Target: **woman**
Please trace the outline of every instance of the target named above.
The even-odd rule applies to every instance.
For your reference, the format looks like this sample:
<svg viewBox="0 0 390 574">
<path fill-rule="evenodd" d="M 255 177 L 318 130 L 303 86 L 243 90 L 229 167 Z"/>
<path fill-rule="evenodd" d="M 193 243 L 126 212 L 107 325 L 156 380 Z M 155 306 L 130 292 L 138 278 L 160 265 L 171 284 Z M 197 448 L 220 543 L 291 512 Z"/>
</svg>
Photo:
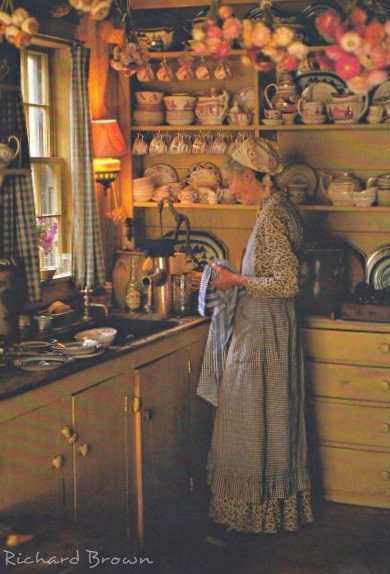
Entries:
<svg viewBox="0 0 390 574">
<path fill-rule="evenodd" d="M 208 461 L 208 474 L 212 497 L 210 511 L 210 519 L 236 531 L 274 533 L 281 529 L 292 531 L 297 529 L 298 525 L 312 521 L 309 478 L 306 467 L 306 442 L 304 416 L 304 389 L 302 355 L 299 340 L 295 303 L 299 282 L 298 254 L 302 243 L 302 227 L 300 215 L 282 192 L 272 188 L 271 175 L 283 170 L 274 142 L 258 138 L 251 138 L 237 145 L 223 168 L 232 193 L 245 205 L 261 205 L 254 228 L 248 242 L 242 265 L 242 274 L 236 274 L 213 263 L 218 274 L 212 283 L 213 288 L 225 291 L 234 286 L 245 287 L 245 293 L 239 298 L 233 324 L 233 333 L 227 356 L 220 389 L 214 429 Z"/>
</svg>

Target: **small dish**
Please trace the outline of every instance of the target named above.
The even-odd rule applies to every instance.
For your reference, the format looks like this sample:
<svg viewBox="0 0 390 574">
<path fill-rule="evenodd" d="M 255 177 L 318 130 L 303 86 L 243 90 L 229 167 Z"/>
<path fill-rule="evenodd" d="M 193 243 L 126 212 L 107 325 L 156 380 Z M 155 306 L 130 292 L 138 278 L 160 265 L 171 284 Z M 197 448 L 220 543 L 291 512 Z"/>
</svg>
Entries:
<svg viewBox="0 0 390 574">
<path fill-rule="evenodd" d="M 93 340 L 100 344 L 101 347 L 108 347 L 114 340 L 117 334 L 117 330 L 113 328 L 107 327 L 98 328 L 81 331 L 75 334 L 75 339 L 78 341 L 85 340 L 83 339 Z"/>
<path fill-rule="evenodd" d="M 52 347 L 52 343 L 47 341 L 24 341 L 15 345 L 15 349 L 18 351 L 27 352 L 34 354 L 42 352 L 47 351 Z"/>
<path fill-rule="evenodd" d="M 263 120 L 262 118 L 262 123 L 266 125 L 272 126 L 273 125 L 281 125 L 284 123 L 283 119 L 270 119 L 264 118 Z"/>
<path fill-rule="evenodd" d="M 104 350 L 106 349 L 102 348 L 94 352 L 93 353 L 75 356 L 73 357 L 78 360 L 82 359 L 86 359 L 93 358 L 100 356 L 106 351 Z"/>
<path fill-rule="evenodd" d="M 52 349 L 74 357 L 94 354 L 99 349 L 100 345 L 96 340 L 90 339 L 84 339 L 81 341 L 76 340 L 76 341 L 61 343 L 63 342 L 58 342 L 53 345 Z"/>
<path fill-rule="evenodd" d="M 19 358 L 14 361 L 14 365 L 24 370 L 34 372 L 42 372 L 54 370 L 62 367 L 72 362 L 74 358 L 70 356 L 50 354 L 39 355 L 39 356 Z"/>
</svg>

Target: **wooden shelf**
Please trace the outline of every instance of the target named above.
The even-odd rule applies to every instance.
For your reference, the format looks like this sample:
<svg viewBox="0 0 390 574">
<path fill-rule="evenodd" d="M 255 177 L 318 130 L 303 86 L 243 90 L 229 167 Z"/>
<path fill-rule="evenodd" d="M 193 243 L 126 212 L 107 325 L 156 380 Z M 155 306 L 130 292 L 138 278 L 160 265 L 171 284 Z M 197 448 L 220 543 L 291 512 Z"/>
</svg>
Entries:
<svg viewBox="0 0 390 574">
<path fill-rule="evenodd" d="M 153 52 L 149 52 L 150 60 L 170 59 L 174 59 L 183 57 L 187 56 L 194 57 L 198 57 L 193 50 L 183 50 L 179 51 L 169 51 Z M 246 49 L 236 49 L 229 52 L 229 57 L 240 57 L 246 54 Z M 209 57 L 205 57 L 205 59 L 212 59 L 210 56 Z"/>
<path fill-rule="evenodd" d="M 321 124 L 317 125 L 303 124 L 268 126 L 261 124 L 255 128 L 261 131 L 297 131 L 340 130 L 344 131 L 353 130 L 390 130 L 390 123 L 372 124 Z"/>
<path fill-rule="evenodd" d="M 355 212 L 372 212 L 370 213 L 390 212 L 390 206 L 372 206 L 368 207 L 346 206 L 324 205 L 299 205 L 297 206 L 301 211 L 316 212 L 342 211 Z M 217 209 L 240 210 L 250 210 L 254 211 L 259 209 L 259 206 L 255 205 L 229 204 L 225 204 L 221 203 L 217 204 L 197 203 L 192 203 L 186 204 L 178 202 L 173 205 L 178 208 L 197 209 Z M 143 208 L 156 208 L 157 204 L 156 202 L 134 202 L 132 206 Z"/>
<path fill-rule="evenodd" d="M 31 169 L 29 168 L 15 168 L 13 169 L 0 169 L 0 176 L 13 175 L 22 175 L 27 174 L 31 172 Z"/>
<path fill-rule="evenodd" d="M 253 131 L 259 129 L 259 127 L 255 125 L 243 126 L 231 125 L 227 125 L 223 124 L 221 125 L 196 125 L 180 126 L 162 125 L 158 126 L 154 125 L 149 126 L 147 125 L 131 125 L 131 131 L 200 131 Z"/>
</svg>

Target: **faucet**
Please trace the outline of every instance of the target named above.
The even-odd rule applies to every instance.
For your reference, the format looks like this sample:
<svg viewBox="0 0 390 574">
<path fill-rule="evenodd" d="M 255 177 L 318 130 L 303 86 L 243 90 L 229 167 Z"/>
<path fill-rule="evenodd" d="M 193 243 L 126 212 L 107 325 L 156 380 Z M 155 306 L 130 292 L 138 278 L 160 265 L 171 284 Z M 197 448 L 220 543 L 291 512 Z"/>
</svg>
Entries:
<svg viewBox="0 0 390 574">
<path fill-rule="evenodd" d="M 83 300 L 84 307 L 83 320 L 86 321 L 91 319 L 90 310 L 91 307 L 96 307 L 104 309 L 105 316 L 109 316 L 109 309 L 106 304 L 101 303 L 91 302 L 90 300 L 90 296 L 93 292 L 93 290 L 87 287 L 81 291 L 84 295 Z"/>
</svg>

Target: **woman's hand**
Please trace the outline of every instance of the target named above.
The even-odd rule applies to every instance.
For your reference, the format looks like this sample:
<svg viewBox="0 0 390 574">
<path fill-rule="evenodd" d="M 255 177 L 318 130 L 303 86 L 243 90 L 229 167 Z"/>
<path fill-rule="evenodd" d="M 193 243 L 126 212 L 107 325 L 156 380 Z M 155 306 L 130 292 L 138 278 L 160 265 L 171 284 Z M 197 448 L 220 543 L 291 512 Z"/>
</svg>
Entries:
<svg viewBox="0 0 390 574">
<path fill-rule="evenodd" d="M 217 264 L 212 262 L 211 265 L 218 273 L 217 277 L 211 282 L 211 286 L 216 289 L 224 291 L 230 289 L 231 287 L 244 284 L 244 277 L 240 275 L 233 273 L 225 268 L 220 266 Z"/>
</svg>

